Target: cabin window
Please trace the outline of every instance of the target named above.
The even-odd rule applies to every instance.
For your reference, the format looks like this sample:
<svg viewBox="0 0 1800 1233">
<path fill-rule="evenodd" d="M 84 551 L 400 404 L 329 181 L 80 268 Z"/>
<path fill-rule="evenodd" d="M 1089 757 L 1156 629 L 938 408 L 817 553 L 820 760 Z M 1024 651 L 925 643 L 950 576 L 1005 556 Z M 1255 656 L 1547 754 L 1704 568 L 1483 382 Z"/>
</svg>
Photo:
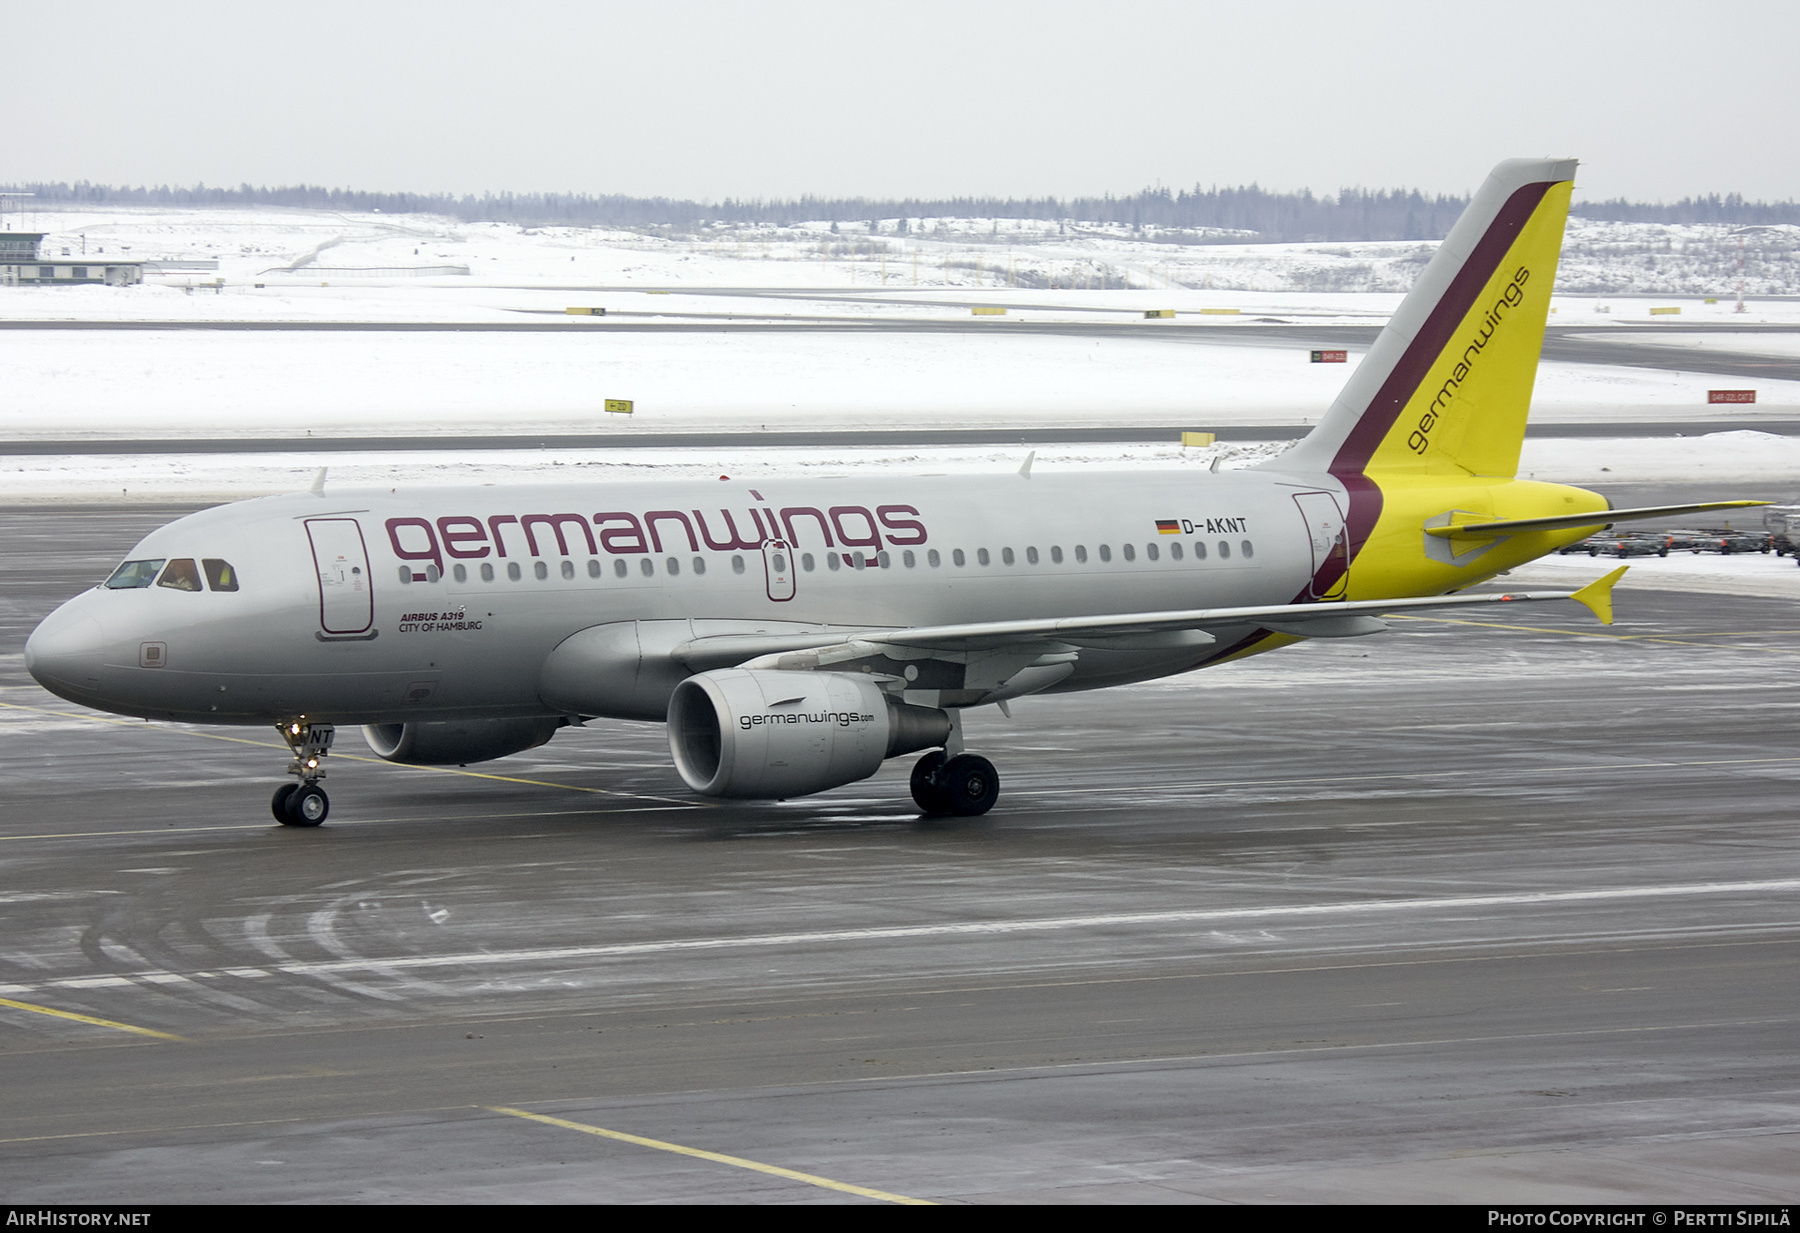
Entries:
<svg viewBox="0 0 1800 1233">
<path fill-rule="evenodd" d="M 1015 558 L 1014 551 L 1009 547 L 1002 548 L 1002 559 L 1003 563 L 1009 566 L 1015 564 Z"/>
<path fill-rule="evenodd" d="M 910 569 L 916 567 L 916 556 L 914 552 L 910 550 L 905 550 L 902 555 L 903 563 L 905 567 Z"/>
<path fill-rule="evenodd" d="M 642 574 L 647 577 L 654 576 L 654 562 L 648 557 L 643 557 L 640 562 L 640 569 Z"/>
<path fill-rule="evenodd" d="M 455 581 L 459 583 L 467 582 L 467 570 L 465 565 L 458 563 L 453 568 L 453 576 Z"/>
<path fill-rule="evenodd" d="M 575 569 L 572 561 L 565 558 L 561 563 L 560 571 L 562 577 L 566 580 L 572 580 L 575 576 Z"/>
<path fill-rule="evenodd" d="M 157 582 L 157 586 L 190 592 L 197 592 L 203 589 L 198 568 L 192 559 L 176 559 L 170 561 Z"/>
<path fill-rule="evenodd" d="M 1026 560 L 1028 564 L 1035 565 L 1039 563 L 1039 555 L 1038 550 L 1034 547 L 1028 547 L 1026 550 Z"/>
<path fill-rule="evenodd" d="M 548 568 L 546 563 L 540 560 L 534 563 L 534 574 L 537 580 L 545 580 L 548 576 Z"/>
<path fill-rule="evenodd" d="M 989 552 L 986 548 L 981 548 L 977 550 L 977 562 L 984 567 L 990 565 L 991 559 Z"/>
<path fill-rule="evenodd" d="M 1074 550 L 1077 563 L 1087 563 L 1088 555 L 1085 545 L 1077 545 Z"/>
<path fill-rule="evenodd" d="M 593 579 L 597 579 L 601 577 L 602 570 L 600 561 L 597 559 L 590 559 L 587 564 L 587 572 L 589 577 Z"/>
<path fill-rule="evenodd" d="M 964 551 L 960 548 L 952 551 L 952 561 L 954 565 L 959 568 L 965 566 L 966 562 L 966 557 Z"/>
<path fill-rule="evenodd" d="M 1254 547 L 1252 541 L 1246 540 L 1241 542 L 1241 550 L 1243 558 L 1248 560 L 1254 557 Z"/>
<path fill-rule="evenodd" d="M 1203 542 L 1195 541 L 1193 545 L 1193 551 L 1196 560 L 1205 560 L 1207 557 L 1207 547 Z"/>
<path fill-rule="evenodd" d="M 1183 547 L 1177 540 L 1169 545 L 1171 559 L 1178 561 L 1183 558 Z"/>
<path fill-rule="evenodd" d="M 495 577 L 495 572 L 491 563 L 483 563 L 480 567 L 480 575 L 483 582 L 493 582 Z"/>
<path fill-rule="evenodd" d="M 742 555 L 734 555 L 732 559 L 732 568 L 734 573 L 739 574 L 743 574 L 746 568 L 745 561 Z"/>
<path fill-rule="evenodd" d="M 1154 542 L 1149 542 L 1146 546 L 1146 555 L 1148 560 L 1155 561 L 1159 559 L 1160 553 L 1159 546 Z"/>
<path fill-rule="evenodd" d="M 692 559 L 693 572 L 698 576 L 705 574 L 706 564 L 704 558 L 697 556 Z"/>
<path fill-rule="evenodd" d="M 666 565 L 667 573 L 671 576 L 677 576 L 680 572 L 680 563 L 678 559 L 674 557 L 670 557 L 666 559 Z"/>
<path fill-rule="evenodd" d="M 827 554 L 826 558 L 829 569 L 833 571 L 838 571 L 841 567 L 840 554 L 834 552 Z"/>
<path fill-rule="evenodd" d="M 516 562 L 510 562 L 507 567 L 507 573 L 509 580 L 516 582 L 521 579 L 522 573 L 520 565 Z"/>
<path fill-rule="evenodd" d="M 1127 543 L 1121 546 L 1124 559 L 1129 562 L 1135 561 L 1136 554 L 1134 545 Z"/>
<path fill-rule="evenodd" d="M 1060 565 L 1064 562 L 1064 556 L 1063 551 L 1060 546 L 1051 546 L 1050 553 L 1052 563 Z"/>
<path fill-rule="evenodd" d="M 885 550 L 877 551 L 876 558 L 880 568 L 886 569 L 891 567 L 891 554 Z"/>
<path fill-rule="evenodd" d="M 804 571 L 810 572 L 815 569 L 815 559 L 812 553 L 804 553 L 801 558 L 801 566 Z M 780 572 L 779 567 L 777 572 Z"/>
<path fill-rule="evenodd" d="M 1222 540 L 1217 544 L 1219 559 L 1229 559 L 1231 552 L 1229 543 Z"/>
<path fill-rule="evenodd" d="M 625 578 L 628 573 L 628 566 L 626 561 L 622 559 L 615 559 L 613 563 L 615 576 L 619 578 Z"/>
<path fill-rule="evenodd" d="M 229 563 L 219 559 L 203 559 L 202 564 L 210 590 L 218 592 L 234 592 L 239 589 L 238 580 L 235 570 Z"/>
<path fill-rule="evenodd" d="M 167 559 L 150 560 L 128 561 L 120 565 L 104 584 L 107 589 L 137 589 L 151 586 Z"/>
<path fill-rule="evenodd" d="M 1099 559 L 1103 562 L 1110 562 L 1111 558 L 1111 550 L 1109 545 L 1104 544 L 1099 546 L 1098 551 Z"/>
</svg>

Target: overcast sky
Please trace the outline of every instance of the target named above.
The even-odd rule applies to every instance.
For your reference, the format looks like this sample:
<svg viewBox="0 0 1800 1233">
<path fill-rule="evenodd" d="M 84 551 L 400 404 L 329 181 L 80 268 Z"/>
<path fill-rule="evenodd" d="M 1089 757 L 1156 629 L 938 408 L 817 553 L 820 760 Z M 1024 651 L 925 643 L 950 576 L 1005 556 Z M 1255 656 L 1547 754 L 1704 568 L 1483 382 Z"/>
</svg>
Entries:
<svg viewBox="0 0 1800 1233">
<path fill-rule="evenodd" d="M 1793 131 L 1800 4 L 1494 0 L 1479 4 L 1208 3 L 939 0 L 731 3 L 715 0 L 555 3 L 382 3 L 12 3 L 7 66 L 0 78 L 0 181 L 83 179 L 110 184 L 312 184 L 384 191 L 567 191 L 696 197 L 1072 195 L 1256 182 L 1275 189 L 1402 186 L 1467 193 L 1499 158 L 1550 153 L 1582 158 L 1581 195 L 1658 201 L 1717 190 L 1770 200 L 1800 197 L 1800 142 Z"/>
</svg>

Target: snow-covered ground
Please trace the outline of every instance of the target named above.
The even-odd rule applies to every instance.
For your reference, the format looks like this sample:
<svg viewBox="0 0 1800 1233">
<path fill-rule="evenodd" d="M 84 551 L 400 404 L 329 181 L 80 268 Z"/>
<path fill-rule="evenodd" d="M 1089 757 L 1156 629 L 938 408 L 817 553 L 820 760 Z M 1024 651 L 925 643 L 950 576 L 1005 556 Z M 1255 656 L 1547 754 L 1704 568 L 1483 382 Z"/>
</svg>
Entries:
<svg viewBox="0 0 1800 1233">
<path fill-rule="evenodd" d="M 1085 338 L 1010 332 L 1003 322 L 979 333 L 700 332 L 695 334 L 556 331 L 523 333 L 157 330 L 0 330 L 0 435 L 12 438 L 348 435 L 751 430 L 762 428 L 870 428 L 1149 424 L 1196 428 L 1316 421 L 1356 364 L 1311 364 L 1305 344 L 1246 339 L 1235 346 L 1229 333 Z M 1790 416 L 1800 407 L 1800 382 L 1758 380 L 1756 407 L 1707 408 L 1707 391 L 1720 377 L 1633 368 L 1548 362 L 1540 367 L 1533 412 L 1539 422 Z M 630 419 L 603 412 L 606 398 L 634 401 Z"/>
<path fill-rule="evenodd" d="M 1794 558 L 1767 554 L 1729 555 L 1674 553 L 1667 558 L 1639 557 L 1629 559 L 1630 569 L 1617 585 L 1620 590 L 1662 590 L 1800 600 L 1800 571 Z M 1615 560 L 1578 555 L 1551 555 L 1512 572 L 1505 580 L 1508 585 L 1520 588 L 1553 588 L 1578 587 L 1621 563 Z"/>
<path fill-rule="evenodd" d="M 218 261 L 217 272 L 164 275 L 159 280 L 178 286 L 224 277 L 229 288 L 263 282 L 267 291 L 357 279 L 348 269 L 466 266 L 468 276 L 436 281 L 471 285 L 850 287 L 892 291 L 910 289 L 1212 290 L 1266 294 L 1331 292 L 1398 295 L 1408 289 L 1436 247 L 1433 242 L 1218 243 L 1219 233 L 1059 221 L 938 218 L 858 223 L 800 222 L 786 226 L 717 224 L 688 230 L 567 227 L 526 228 L 500 223 L 464 223 L 442 216 L 359 214 L 262 207 L 48 207 L 9 220 L 16 229 L 46 230 L 45 255 Z M 1739 240 L 1731 226 L 1600 222 L 1575 217 L 1568 224 L 1557 289 L 1572 295 L 1652 295 L 1730 298 L 1739 280 Z M 1750 296 L 1800 294 L 1800 227 L 1768 227 L 1744 237 L 1742 278 Z"/>
<path fill-rule="evenodd" d="M 432 217 L 261 209 L 93 209 L 37 215 L 50 254 L 217 261 L 217 272 L 157 274 L 143 287 L 0 287 L 0 321 L 537 323 L 557 328 L 527 333 L 0 331 L 0 434 L 11 437 L 512 431 L 700 431 L 754 427 L 1156 423 L 1195 428 L 1313 420 L 1354 365 L 1311 365 L 1305 345 L 1234 336 L 1235 326 L 1271 321 L 1378 324 L 1394 309 L 1429 245 L 1194 245 L 1154 231 L 1001 220 L 915 219 L 903 235 L 897 223 L 709 229 L 687 234 L 469 224 Z M 1641 369 L 1548 363 L 1541 368 L 1533 414 L 1541 421 L 1704 419 L 1714 377 Z M 1800 322 L 1800 301 L 1753 301 L 1754 312 L 1735 315 L 1732 303 L 1559 294 L 1552 327 L 1604 325 L 1635 340 L 1764 354 L 1792 354 L 1793 335 L 1683 335 L 1687 323 Z M 573 306 L 606 308 L 608 321 L 700 325 L 718 318 L 785 321 L 957 320 L 981 333 L 619 333 L 563 311 Z M 1019 334 L 1017 322 L 1135 322 L 1143 336 L 1089 339 Z M 1758 381 L 1755 408 L 1732 407 L 1733 418 L 1790 417 L 1800 405 L 1800 382 Z M 1570 262 L 1588 231 L 1622 252 L 1636 230 L 1572 222 Z M 359 277 L 336 270 L 468 267 L 467 277 Z M 1052 258 L 1072 264 L 1061 288 L 1037 265 Z M 629 422 L 601 412 L 607 398 L 636 403 Z M 972 306 L 1004 306 L 1007 316 L 971 318 Z M 1199 277 L 1197 261 L 1240 274 Z M 1173 309 L 1174 320 L 1145 321 L 1149 309 Z M 1404 278 L 1367 273 L 1385 261 Z"/>
</svg>

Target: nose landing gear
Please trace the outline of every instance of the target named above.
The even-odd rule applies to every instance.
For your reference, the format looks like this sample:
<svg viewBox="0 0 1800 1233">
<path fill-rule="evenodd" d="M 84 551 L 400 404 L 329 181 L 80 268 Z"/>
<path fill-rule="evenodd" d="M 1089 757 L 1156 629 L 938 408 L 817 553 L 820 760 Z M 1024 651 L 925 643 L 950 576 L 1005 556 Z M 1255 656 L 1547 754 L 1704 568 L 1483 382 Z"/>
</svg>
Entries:
<svg viewBox="0 0 1800 1233">
<path fill-rule="evenodd" d="M 296 776 L 297 782 L 280 786 L 272 796 L 271 807 L 274 818 L 283 825 L 301 827 L 316 827 L 325 821 L 329 810 L 328 797 L 317 781 L 325 777 L 322 763 L 334 740 L 335 730 L 331 725 L 307 723 L 300 719 L 279 725 L 278 730 L 294 754 L 286 773 Z"/>
</svg>

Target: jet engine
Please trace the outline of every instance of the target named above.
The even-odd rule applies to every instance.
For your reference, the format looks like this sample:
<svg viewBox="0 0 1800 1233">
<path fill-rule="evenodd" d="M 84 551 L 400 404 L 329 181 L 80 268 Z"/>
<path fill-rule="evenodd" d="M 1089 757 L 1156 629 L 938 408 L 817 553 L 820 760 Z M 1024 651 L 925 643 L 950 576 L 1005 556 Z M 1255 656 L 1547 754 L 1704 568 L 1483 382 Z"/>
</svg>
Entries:
<svg viewBox="0 0 1800 1233">
<path fill-rule="evenodd" d="M 745 669 L 727 669 L 698 674 L 681 682 L 674 690 L 668 712 L 668 735 L 677 769 L 690 788 L 707 795 L 757 799 L 774 799 L 811 794 L 872 776 L 886 758 L 944 744 L 952 730 L 949 716 L 942 710 L 904 704 L 884 693 L 871 678 L 847 674 Z"/>
<path fill-rule="evenodd" d="M 363 726 L 362 733 L 372 751 L 386 761 L 416 765 L 455 765 L 492 760 L 546 744 L 565 721 L 555 718 L 515 718 L 509 719 L 435 721 Z"/>
</svg>

